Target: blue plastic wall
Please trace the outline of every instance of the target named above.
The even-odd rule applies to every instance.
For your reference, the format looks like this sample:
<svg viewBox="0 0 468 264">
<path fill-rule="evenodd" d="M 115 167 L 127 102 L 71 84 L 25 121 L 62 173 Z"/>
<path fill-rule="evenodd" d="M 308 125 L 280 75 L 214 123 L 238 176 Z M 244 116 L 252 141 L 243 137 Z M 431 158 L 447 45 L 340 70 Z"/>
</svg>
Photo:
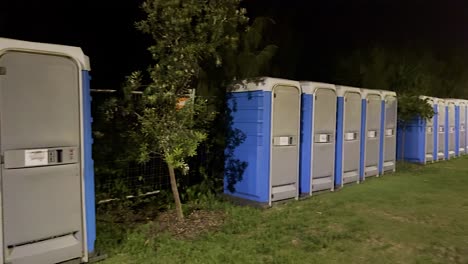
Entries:
<svg viewBox="0 0 468 264">
<path fill-rule="evenodd" d="M 384 144 L 385 124 L 385 98 L 383 98 L 381 106 L 381 120 L 380 129 L 381 133 L 380 134 L 380 143 L 379 162 L 379 174 L 381 174 L 381 176 L 384 172 L 383 166 L 384 160 Z"/>
<path fill-rule="evenodd" d="M 95 204 L 94 168 L 94 162 L 92 156 L 92 147 L 93 143 L 92 132 L 92 123 L 93 121 L 91 113 L 91 107 L 90 82 L 91 78 L 88 71 L 82 71 L 82 79 L 83 87 L 82 91 L 83 103 L 83 114 L 84 146 L 84 176 L 86 219 L 87 243 L 87 249 L 89 253 L 94 252 L 94 248 L 96 237 L 96 227 Z"/>
<path fill-rule="evenodd" d="M 367 108 L 367 99 L 362 99 L 361 123 L 360 144 L 361 144 L 360 149 L 361 149 L 360 154 L 360 169 L 359 167 L 360 175 L 360 181 L 364 179 L 365 160 L 365 156 L 366 136 L 366 128 Z"/>
<path fill-rule="evenodd" d="M 407 122 L 406 125 L 399 123 L 397 133 L 397 159 L 417 163 L 425 164 L 425 156 L 426 126 L 426 121 L 419 117 Z"/>
<path fill-rule="evenodd" d="M 445 159 L 448 160 L 449 158 L 449 124 L 448 124 L 449 119 L 448 106 L 446 106 L 445 109 L 445 126 L 444 130 L 445 134 L 444 136 L 445 142 L 445 151 L 444 156 L 445 154 Z"/>
<path fill-rule="evenodd" d="M 248 92 L 235 92 L 230 94 L 228 101 L 228 106 L 230 109 L 233 120 L 232 129 L 238 129 L 244 133 L 246 137 L 244 142 L 235 148 L 233 158 L 242 161 L 247 162 L 247 167 L 242 176 L 242 180 L 235 184 L 235 190 L 232 194 L 227 188 L 227 181 L 225 181 L 225 194 L 257 202 L 264 203 L 269 202 L 269 198 L 270 184 L 269 180 L 270 170 L 271 118 L 271 92 L 261 91 L 252 91 Z"/>
<path fill-rule="evenodd" d="M 299 169 L 300 181 L 300 187 L 299 185 L 300 195 L 305 194 L 309 195 L 311 191 L 311 172 L 312 142 L 313 133 L 312 129 L 313 115 L 313 95 L 309 94 L 302 94 L 301 101 L 301 127 L 300 150 L 300 165 Z"/>
<path fill-rule="evenodd" d="M 342 187 L 342 175 L 343 157 L 343 153 L 344 121 L 344 97 L 337 97 L 337 117 L 336 140 L 335 163 L 335 187 Z"/>
<path fill-rule="evenodd" d="M 459 152 L 460 146 L 460 106 L 455 106 L 455 154 L 456 156 L 460 156 L 460 150 Z"/>
</svg>

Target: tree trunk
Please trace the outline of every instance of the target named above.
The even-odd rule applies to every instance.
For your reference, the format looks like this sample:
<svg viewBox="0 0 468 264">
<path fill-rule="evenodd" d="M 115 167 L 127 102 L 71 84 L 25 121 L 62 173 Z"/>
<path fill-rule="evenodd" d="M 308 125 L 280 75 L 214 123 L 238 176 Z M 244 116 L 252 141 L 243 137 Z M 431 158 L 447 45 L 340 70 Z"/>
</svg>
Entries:
<svg viewBox="0 0 468 264">
<path fill-rule="evenodd" d="M 177 183 L 175 175 L 174 168 L 170 165 L 168 165 L 170 179 L 171 187 L 175 203 L 175 205 L 177 217 L 178 220 L 183 220 L 184 218 L 181 201 L 180 198 L 178 190 Z"/>
</svg>

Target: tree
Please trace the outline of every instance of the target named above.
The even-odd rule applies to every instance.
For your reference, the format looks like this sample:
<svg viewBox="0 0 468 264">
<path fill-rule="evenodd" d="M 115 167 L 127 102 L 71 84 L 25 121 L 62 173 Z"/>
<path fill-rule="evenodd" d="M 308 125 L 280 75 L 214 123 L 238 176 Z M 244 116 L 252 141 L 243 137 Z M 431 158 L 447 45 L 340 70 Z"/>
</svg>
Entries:
<svg viewBox="0 0 468 264">
<path fill-rule="evenodd" d="M 187 95 L 191 89 L 197 88 L 200 73 L 203 65 L 221 67 L 223 63 L 221 55 L 223 51 L 237 48 L 239 37 L 238 30 L 249 21 L 245 16 L 245 10 L 239 7 L 240 0 L 146 0 L 143 5 L 143 9 L 146 14 L 146 18 L 135 25 L 139 30 L 151 36 L 154 43 L 148 48 L 155 63 L 149 67 L 147 76 L 140 72 L 136 72 L 131 75 L 127 83 L 127 90 L 132 91 L 144 88 L 141 102 L 143 110 L 137 113 L 137 124 L 132 136 L 139 146 L 139 160 L 144 163 L 153 155 L 161 155 L 168 166 L 171 185 L 176 207 L 177 216 L 179 220 L 183 220 L 183 212 L 177 185 L 176 171 L 187 173 L 189 168 L 186 160 L 196 154 L 197 146 L 207 138 L 206 124 L 213 119 L 215 112 L 207 106 L 206 100 L 196 97 L 189 99 L 183 107 L 179 107 L 179 100 Z"/>
<path fill-rule="evenodd" d="M 229 189 L 233 189 L 235 183 L 241 179 L 244 171 L 247 166 L 246 162 L 238 159 L 233 155 L 234 151 L 245 139 L 244 133 L 238 129 L 233 129 L 231 113 L 232 109 L 226 108 L 226 88 L 231 86 L 241 80 L 248 79 L 252 81 L 258 81 L 258 76 L 268 76 L 271 72 L 271 62 L 277 51 L 278 47 L 265 37 L 273 28 L 276 22 L 266 17 L 256 17 L 245 29 L 239 31 L 239 43 L 236 49 L 221 49 L 220 53 L 223 63 L 223 67 L 215 67 L 215 65 L 204 65 L 200 74 L 198 89 L 201 95 L 209 100 L 210 107 L 218 113 L 215 120 L 209 127 L 208 140 L 204 143 L 200 153 L 204 158 L 198 157 L 192 161 L 193 166 L 198 168 L 198 171 L 192 171 L 192 175 L 201 180 L 204 188 L 198 190 L 207 194 L 219 192 L 224 186 L 224 178 Z"/>
<path fill-rule="evenodd" d="M 346 84 L 347 80 L 351 81 L 351 85 L 372 89 L 389 90 L 396 91 L 399 97 L 398 108 L 398 117 L 401 122 L 406 122 L 418 116 L 424 119 L 432 117 L 433 113 L 432 109 L 425 100 L 419 98 L 419 95 L 434 95 L 445 79 L 441 74 L 440 69 L 445 65 L 439 61 L 435 60 L 431 54 L 426 52 L 411 52 L 404 50 L 393 50 L 376 47 L 369 50 L 360 51 L 356 51 L 347 58 L 343 60 L 339 63 L 340 67 L 337 74 L 338 82 Z"/>
</svg>

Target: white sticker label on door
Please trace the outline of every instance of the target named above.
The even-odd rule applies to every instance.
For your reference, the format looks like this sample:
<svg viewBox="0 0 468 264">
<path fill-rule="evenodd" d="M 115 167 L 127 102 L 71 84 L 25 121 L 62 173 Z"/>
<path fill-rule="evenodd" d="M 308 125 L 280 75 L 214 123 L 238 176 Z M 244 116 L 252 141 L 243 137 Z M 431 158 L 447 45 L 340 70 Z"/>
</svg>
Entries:
<svg viewBox="0 0 468 264">
<path fill-rule="evenodd" d="M 319 137 L 319 141 L 320 143 L 324 143 L 328 142 L 328 134 L 320 134 Z"/>
<path fill-rule="evenodd" d="M 273 144 L 277 146 L 286 146 L 290 145 L 289 139 L 291 138 L 289 137 L 274 137 Z"/>
<path fill-rule="evenodd" d="M 455 128 L 454 127 L 450 127 L 450 133 L 451 133 L 455 132 Z"/>
<path fill-rule="evenodd" d="M 36 166 L 47 165 L 48 163 L 48 150 L 46 149 L 35 149 L 31 150 L 25 150 L 25 166 Z"/>
<path fill-rule="evenodd" d="M 465 126 L 463 125 L 461 125 L 460 129 L 461 131 L 465 131 Z"/>
<path fill-rule="evenodd" d="M 280 145 L 289 145 L 289 137 L 280 137 L 279 144 Z"/>
<path fill-rule="evenodd" d="M 368 138 L 376 138 L 377 136 L 377 131 L 368 131 Z"/>
<path fill-rule="evenodd" d="M 444 132 L 444 126 L 439 126 L 439 132 Z"/>
<path fill-rule="evenodd" d="M 385 134 L 387 136 L 393 136 L 394 135 L 393 131 L 395 130 L 391 129 L 386 129 Z"/>
<path fill-rule="evenodd" d="M 433 128 L 431 127 L 427 127 L 426 131 L 428 132 L 426 133 L 432 133 L 433 132 Z"/>
<path fill-rule="evenodd" d="M 352 132 L 347 132 L 349 133 L 345 133 L 345 140 L 351 141 L 349 140 L 355 140 L 356 138 L 356 133 Z"/>
</svg>

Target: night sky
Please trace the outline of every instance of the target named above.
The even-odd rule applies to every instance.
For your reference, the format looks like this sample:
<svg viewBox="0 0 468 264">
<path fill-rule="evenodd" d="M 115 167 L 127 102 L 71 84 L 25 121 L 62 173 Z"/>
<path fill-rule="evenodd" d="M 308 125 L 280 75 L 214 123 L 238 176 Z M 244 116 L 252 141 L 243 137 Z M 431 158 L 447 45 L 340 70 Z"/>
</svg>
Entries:
<svg viewBox="0 0 468 264">
<path fill-rule="evenodd" d="M 327 81 L 331 79 L 331 71 L 337 58 L 348 54 L 355 49 L 365 49 L 378 44 L 390 47 L 409 47 L 413 49 L 427 49 L 440 56 L 445 56 L 450 53 L 462 51 L 468 47 L 468 1 L 376 0 L 326 0 L 322 1 L 274 0 L 245 0 L 243 5 L 247 8 L 250 17 L 261 16 L 268 16 L 274 19 L 276 23 L 269 38 L 279 46 L 280 50 L 275 59 L 278 70 L 276 76 L 300 80 Z M 5 1 L 0 8 L 0 36 L 25 40 L 80 46 L 91 59 L 93 80 L 93 89 L 118 89 L 126 75 L 136 69 L 145 69 L 149 62 L 149 55 L 146 50 L 149 39 L 134 29 L 134 22 L 143 18 L 143 14 L 139 8 L 141 0 L 129 0 L 115 1 L 103 0 L 59 1 L 43 0 L 39 1 Z"/>
</svg>

